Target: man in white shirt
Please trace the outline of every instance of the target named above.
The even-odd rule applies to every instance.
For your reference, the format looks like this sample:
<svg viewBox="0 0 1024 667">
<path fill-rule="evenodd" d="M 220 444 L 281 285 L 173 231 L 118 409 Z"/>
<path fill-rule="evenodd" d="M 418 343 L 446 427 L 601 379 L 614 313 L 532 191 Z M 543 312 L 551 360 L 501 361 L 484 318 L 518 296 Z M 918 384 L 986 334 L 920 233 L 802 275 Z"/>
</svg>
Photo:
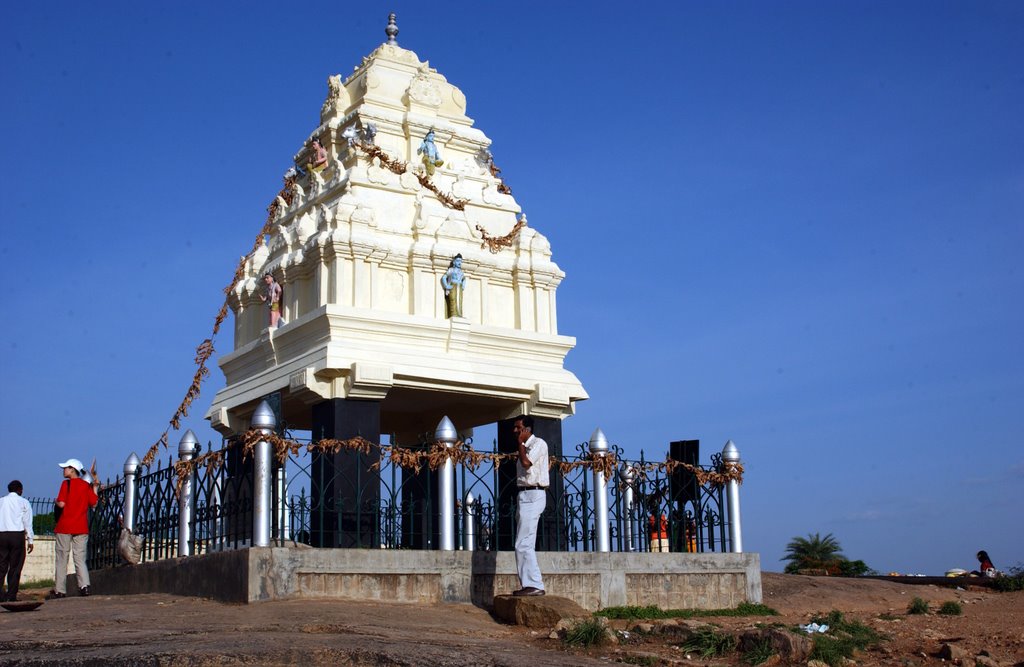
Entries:
<svg viewBox="0 0 1024 667">
<path fill-rule="evenodd" d="M 29 502 L 21 497 L 24 488 L 19 480 L 13 480 L 8 485 L 8 495 L 0 498 L 0 583 L 6 578 L 7 587 L 5 593 L 0 593 L 0 601 L 16 601 L 20 582 L 20 577 L 26 554 L 26 537 L 27 539 L 27 552 L 31 553 L 34 547 L 34 534 L 32 528 L 33 513 Z"/>
<path fill-rule="evenodd" d="M 535 552 L 538 522 L 545 508 L 549 483 L 549 459 L 547 442 L 533 434 L 534 419 L 527 415 L 521 415 L 514 420 L 513 432 L 516 437 L 518 445 L 517 472 L 517 523 L 515 547 L 517 570 L 522 588 L 513 592 L 514 596 L 540 596 L 546 594 Z"/>
</svg>

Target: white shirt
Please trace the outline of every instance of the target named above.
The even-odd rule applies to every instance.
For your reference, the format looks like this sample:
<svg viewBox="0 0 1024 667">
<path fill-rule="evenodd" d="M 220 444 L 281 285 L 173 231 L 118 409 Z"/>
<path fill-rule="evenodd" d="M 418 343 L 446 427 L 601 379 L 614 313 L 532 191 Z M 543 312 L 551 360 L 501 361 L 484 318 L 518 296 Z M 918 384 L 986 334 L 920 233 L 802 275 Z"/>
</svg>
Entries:
<svg viewBox="0 0 1024 667">
<path fill-rule="evenodd" d="M 32 544 L 34 540 L 34 534 L 32 528 L 32 520 L 33 514 L 30 503 L 15 492 L 11 492 L 6 496 L 0 498 L 0 531 L 7 532 L 25 532 L 28 537 L 28 543 Z"/>
<path fill-rule="evenodd" d="M 524 443 L 531 466 L 527 470 L 517 458 L 516 464 L 517 468 L 517 486 L 522 487 L 538 486 L 543 487 L 549 486 L 549 459 L 547 443 L 543 439 L 531 434 L 530 438 Z"/>
</svg>

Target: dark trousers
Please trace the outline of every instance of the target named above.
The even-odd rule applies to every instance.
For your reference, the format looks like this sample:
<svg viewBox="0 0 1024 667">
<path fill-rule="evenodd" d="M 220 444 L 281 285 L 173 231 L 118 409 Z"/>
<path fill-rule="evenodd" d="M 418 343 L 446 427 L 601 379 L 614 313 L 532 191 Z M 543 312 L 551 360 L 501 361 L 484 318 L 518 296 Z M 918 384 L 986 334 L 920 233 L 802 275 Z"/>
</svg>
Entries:
<svg viewBox="0 0 1024 667">
<path fill-rule="evenodd" d="M 6 595 L 0 597 L 9 601 L 15 601 L 18 593 L 20 578 L 25 558 L 25 531 L 0 531 L 0 583 L 6 576 L 7 588 Z"/>
</svg>

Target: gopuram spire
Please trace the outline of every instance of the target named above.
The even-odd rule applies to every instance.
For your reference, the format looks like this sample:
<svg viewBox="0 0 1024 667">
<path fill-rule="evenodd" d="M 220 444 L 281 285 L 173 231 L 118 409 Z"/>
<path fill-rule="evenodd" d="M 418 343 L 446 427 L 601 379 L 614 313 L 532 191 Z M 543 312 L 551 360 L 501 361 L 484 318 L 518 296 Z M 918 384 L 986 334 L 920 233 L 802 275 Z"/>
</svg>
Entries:
<svg viewBox="0 0 1024 667">
<path fill-rule="evenodd" d="M 360 426 L 363 437 L 379 428 L 411 443 L 446 414 L 462 430 L 525 414 L 557 421 L 574 413 L 575 403 L 588 397 L 578 378 L 563 365 L 576 339 L 559 333 L 555 293 L 565 274 L 552 259 L 551 244 L 527 219 L 491 156 L 491 141 L 467 114 L 467 96 L 426 61 L 397 44 L 398 27 L 393 12 L 384 31 L 388 37 L 346 75 L 332 74 L 316 125 L 305 130 L 285 171 L 285 185 L 271 209 L 266 240 L 249 258 L 228 299 L 235 318 L 234 350 L 218 360 L 226 381 L 207 414 L 214 428 L 226 434 L 244 432 L 258 403 L 268 394 L 281 393 L 281 418 L 294 428 L 311 430 L 330 405 L 373 410 L 372 424 Z"/>
<path fill-rule="evenodd" d="M 385 29 L 385 33 L 388 39 L 387 44 L 394 46 L 398 46 L 397 39 L 397 35 L 400 33 L 396 23 L 396 13 L 390 13 L 388 19 L 388 24 Z"/>
</svg>

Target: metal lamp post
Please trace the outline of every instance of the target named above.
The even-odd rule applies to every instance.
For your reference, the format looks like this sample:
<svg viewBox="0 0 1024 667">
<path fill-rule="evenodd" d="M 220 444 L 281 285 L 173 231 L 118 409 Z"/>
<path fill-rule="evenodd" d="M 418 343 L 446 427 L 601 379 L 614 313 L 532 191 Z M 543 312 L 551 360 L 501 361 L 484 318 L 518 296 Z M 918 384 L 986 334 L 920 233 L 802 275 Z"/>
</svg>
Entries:
<svg viewBox="0 0 1024 667">
<path fill-rule="evenodd" d="M 742 553 L 742 537 L 739 494 L 739 482 L 731 478 L 727 483 L 727 501 L 729 516 L 731 552 Z M 740 464 L 740 454 L 738 449 L 730 439 L 723 448 L 722 455 L 724 462 L 731 467 Z"/>
<path fill-rule="evenodd" d="M 256 547 L 270 547 L 271 529 L 271 487 L 272 479 L 271 444 L 265 439 L 260 439 L 255 446 L 254 467 L 253 533 L 252 545 Z M 264 399 L 258 406 L 253 415 L 251 423 L 253 427 L 258 429 L 264 434 L 271 434 L 276 426 L 276 418 L 268 402 Z"/>
<path fill-rule="evenodd" d="M 125 492 L 122 513 L 123 526 L 133 533 L 135 529 L 137 486 L 137 471 L 140 464 L 140 460 L 134 452 L 129 455 L 124 464 L 123 469 L 125 477 Z"/>
<path fill-rule="evenodd" d="M 599 552 L 610 552 L 610 536 L 608 516 L 607 482 L 602 471 L 595 468 L 593 472 L 594 494 L 595 536 L 595 550 Z M 601 429 L 597 427 L 589 440 L 589 448 L 592 455 L 603 457 L 608 453 L 608 442 Z"/>
<path fill-rule="evenodd" d="M 440 549 L 446 551 L 455 551 L 455 525 L 454 508 L 455 504 L 454 487 L 454 465 L 451 459 L 447 458 L 440 470 L 438 500 L 440 507 Z M 441 444 L 447 449 L 451 448 L 458 440 L 458 435 L 452 421 L 445 415 L 439 423 L 435 432 L 435 441 Z"/>
<path fill-rule="evenodd" d="M 475 522 L 476 500 L 471 492 L 467 492 L 463 506 L 464 510 L 463 517 L 463 547 L 465 551 L 471 551 L 475 550 Z"/>
<path fill-rule="evenodd" d="M 633 534 L 634 506 L 634 491 L 633 484 L 635 480 L 635 474 L 632 466 L 623 466 L 617 471 L 624 489 L 622 494 L 623 500 L 623 528 L 624 546 L 625 550 L 630 552 L 634 551 Z"/>
<path fill-rule="evenodd" d="M 184 557 L 192 555 L 191 551 L 192 533 L 192 517 L 194 474 L 191 470 L 183 479 L 178 499 L 179 511 L 178 547 L 178 557 Z M 198 440 L 190 428 L 183 434 L 178 447 L 179 461 L 186 462 L 191 461 L 198 448 Z"/>
</svg>

